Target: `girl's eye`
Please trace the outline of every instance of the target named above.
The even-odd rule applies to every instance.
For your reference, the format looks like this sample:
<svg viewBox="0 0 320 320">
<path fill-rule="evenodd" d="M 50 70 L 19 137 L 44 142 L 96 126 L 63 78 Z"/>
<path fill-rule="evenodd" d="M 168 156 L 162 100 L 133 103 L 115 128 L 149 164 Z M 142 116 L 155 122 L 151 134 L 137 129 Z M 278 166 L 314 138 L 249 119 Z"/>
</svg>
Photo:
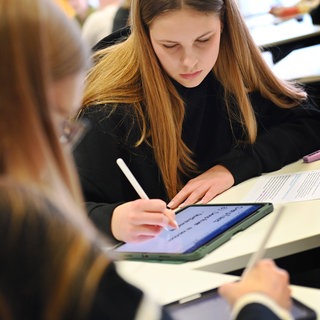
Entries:
<svg viewBox="0 0 320 320">
<path fill-rule="evenodd" d="M 198 39 L 197 41 L 200 43 L 204 43 L 209 41 L 210 39 L 211 38 L 207 38 L 203 39 Z"/>
<path fill-rule="evenodd" d="M 176 44 L 163 44 L 164 47 L 168 49 L 174 48 L 178 45 Z"/>
</svg>

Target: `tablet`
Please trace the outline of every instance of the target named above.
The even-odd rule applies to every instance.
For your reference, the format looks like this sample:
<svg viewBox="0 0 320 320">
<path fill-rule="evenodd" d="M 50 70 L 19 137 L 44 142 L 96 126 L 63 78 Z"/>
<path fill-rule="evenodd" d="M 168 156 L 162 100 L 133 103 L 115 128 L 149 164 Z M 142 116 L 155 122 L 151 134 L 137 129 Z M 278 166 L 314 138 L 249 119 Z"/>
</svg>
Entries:
<svg viewBox="0 0 320 320">
<path fill-rule="evenodd" d="M 178 229 L 164 230 L 156 238 L 140 243 L 123 243 L 114 248 L 114 252 L 116 256 L 122 259 L 137 260 L 150 260 L 174 262 L 180 262 L 196 260 L 201 258 L 231 238 L 236 233 L 245 229 L 274 210 L 272 203 L 238 203 L 236 204 L 196 204 L 185 207 L 176 213 L 176 220 L 179 226 Z"/>
<path fill-rule="evenodd" d="M 192 320 L 196 319 L 207 320 L 217 319 L 222 320 L 231 320 L 231 309 L 227 302 L 218 293 L 217 289 L 213 289 L 200 294 L 190 297 L 165 305 L 164 307 L 171 316 L 173 320 Z M 292 299 L 293 301 L 291 312 L 292 315 L 295 320 L 316 320 L 316 312 L 296 299 Z"/>
</svg>

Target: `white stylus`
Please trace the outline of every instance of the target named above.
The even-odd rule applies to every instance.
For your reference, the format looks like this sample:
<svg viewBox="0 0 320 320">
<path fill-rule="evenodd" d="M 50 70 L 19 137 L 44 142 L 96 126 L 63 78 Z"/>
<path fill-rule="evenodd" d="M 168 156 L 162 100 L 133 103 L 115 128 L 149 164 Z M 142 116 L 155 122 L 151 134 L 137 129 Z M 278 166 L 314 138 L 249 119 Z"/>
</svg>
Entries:
<svg viewBox="0 0 320 320">
<path fill-rule="evenodd" d="M 143 199 L 149 199 L 149 198 L 130 170 L 125 163 L 122 158 L 118 158 L 116 161 L 116 162 L 120 168 L 131 184 L 142 200 Z"/>
<path fill-rule="evenodd" d="M 276 211 L 272 222 L 271 223 L 265 234 L 263 239 L 260 244 L 258 250 L 254 253 L 252 255 L 242 275 L 243 276 L 252 269 L 255 265 L 264 255 L 266 247 L 267 242 L 270 238 L 272 233 L 275 228 L 277 223 L 285 208 L 286 207 L 282 206 L 277 214 L 277 212 Z"/>
<path fill-rule="evenodd" d="M 133 187 L 140 197 L 142 199 L 149 199 L 149 198 L 130 170 L 121 157 L 116 160 L 116 162 Z M 172 223 L 176 225 L 176 228 L 178 228 L 178 225 L 176 221 L 169 216 L 166 215 Z M 165 230 L 170 230 L 166 227 L 164 227 Z"/>
</svg>

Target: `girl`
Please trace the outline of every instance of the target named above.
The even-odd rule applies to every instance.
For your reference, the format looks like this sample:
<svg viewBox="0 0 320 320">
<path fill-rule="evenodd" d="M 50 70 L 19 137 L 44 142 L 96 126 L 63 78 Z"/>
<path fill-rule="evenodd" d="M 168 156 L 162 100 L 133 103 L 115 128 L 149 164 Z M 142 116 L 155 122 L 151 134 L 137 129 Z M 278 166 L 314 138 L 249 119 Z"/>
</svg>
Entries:
<svg viewBox="0 0 320 320">
<path fill-rule="evenodd" d="M 121 241 L 141 241 L 154 237 L 161 232 L 166 211 L 165 202 L 172 209 L 197 202 L 205 203 L 234 185 L 265 172 L 276 170 L 319 148 L 320 144 L 320 111 L 312 108 L 303 89 L 295 85 L 276 78 L 263 59 L 252 39 L 234 0 L 160 0 L 156 1 L 134 0 L 132 4 L 132 29 L 123 30 L 103 40 L 101 44 L 108 47 L 97 52 L 95 56 L 95 65 L 89 73 L 80 118 L 90 119 L 93 128 L 76 150 L 75 155 L 90 216 L 103 231 Z M 152 200 L 137 200 L 137 195 L 117 166 L 115 160 L 122 157 Z M 154 203 L 155 199 L 162 199 L 165 203 Z"/>
</svg>

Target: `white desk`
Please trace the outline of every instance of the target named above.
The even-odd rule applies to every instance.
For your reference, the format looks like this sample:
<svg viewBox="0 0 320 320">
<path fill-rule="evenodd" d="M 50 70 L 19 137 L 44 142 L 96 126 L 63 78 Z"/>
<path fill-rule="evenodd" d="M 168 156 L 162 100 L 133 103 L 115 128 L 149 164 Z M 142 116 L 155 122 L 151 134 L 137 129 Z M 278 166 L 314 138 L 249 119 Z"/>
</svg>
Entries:
<svg viewBox="0 0 320 320">
<path fill-rule="evenodd" d="M 273 70 L 278 77 L 285 80 L 295 80 L 302 83 L 308 83 L 320 81 L 320 44 L 311 46 L 295 50 L 290 53 L 272 67 Z"/>
<path fill-rule="evenodd" d="M 142 289 L 162 305 L 190 296 L 197 293 L 206 291 L 219 286 L 224 283 L 235 281 L 238 277 L 201 271 L 189 270 L 180 267 L 182 265 L 173 265 L 157 264 L 138 262 L 122 261 L 124 262 L 117 262 L 117 268 L 120 274 L 131 283 Z M 292 296 L 304 303 L 316 311 L 318 318 L 320 318 L 320 290 L 296 286 L 291 286 L 292 292 Z"/>
<path fill-rule="evenodd" d="M 273 47 L 282 44 L 296 41 L 320 35 L 320 25 L 313 25 L 310 15 L 305 15 L 300 22 L 295 19 L 291 19 L 283 22 L 279 24 L 273 24 L 267 18 L 259 17 L 260 22 L 264 19 L 268 20 L 268 23 L 260 25 L 253 26 L 251 21 L 247 21 L 247 25 L 249 26 L 251 34 L 256 44 L 261 47 Z"/>
<path fill-rule="evenodd" d="M 118 271 L 123 277 L 133 284 L 149 293 L 161 304 L 165 304 L 205 291 L 218 287 L 224 283 L 236 280 L 235 276 L 186 269 L 181 266 L 183 265 L 167 264 L 162 264 L 126 261 L 116 262 Z"/>
<path fill-rule="evenodd" d="M 307 250 L 319 247 L 320 241 L 320 200 L 307 201 L 290 203 L 285 204 L 286 209 L 279 221 L 278 224 L 266 246 L 266 257 L 275 259 Z M 242 232 L 238 233 L 230 240 L 200 260 L 183 264 L 184 267 L 190 269 L 224 273 L 244 268 L 253 252 L 255 252 L 271 221 L 274 213 L 271 213 Z M 253 178 L 242 183 L 232 188 L 214 199 L 211 203 L 224 203 L 241 202 L 245 196 L 255 183 L 257 178 Z M 320 161 L 308 164 L 305 164 L 300 160 L 270 174 L 295 172 L 309 170 L 320 169 Z M 280 206 L 275 205 L 275 211 Z"/>
</svg>

